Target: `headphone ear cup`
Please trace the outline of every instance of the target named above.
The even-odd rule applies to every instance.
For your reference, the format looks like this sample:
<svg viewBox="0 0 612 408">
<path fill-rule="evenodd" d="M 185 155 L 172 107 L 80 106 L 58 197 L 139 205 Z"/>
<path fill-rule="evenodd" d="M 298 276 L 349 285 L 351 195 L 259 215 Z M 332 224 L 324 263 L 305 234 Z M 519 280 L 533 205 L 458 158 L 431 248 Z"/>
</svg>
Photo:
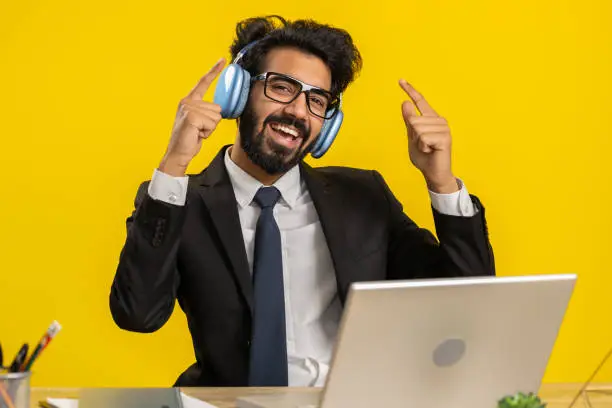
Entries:
<svg viewBox="0 0 612 408">
<path fill-rule="evenodd" d="M 343 113 L 340 109 L 333 118 L 325 121 L 320 134 L 313 147 L 311 151 L 311 156 L 315 158 L 319 158 L 323 156 L 331 146 L 333 142 L 339 131 L 341 125 L 343 121 Z"/>
<path fill-rule="evenodd" d="M 248 71 L 236 64 L 230 64 L 221 73 L 216 86 L 213 102 L 221 106 L 221 116 L 224 118 L 236 118 L 240 116 L 247 102 L 250 86 L 251 77 Z"/>
<path fill-rule="evenodd" d="M 241 69 L 243 76 L 240 90 L 237 95 L 236 106 L 235 110 L 232 113 L 232 118 L 238 118 L 242 114 L 247 103 L 250 91 L 251 83 L 251 76 L 249 72 L 243 69 Z"/>
</svg>

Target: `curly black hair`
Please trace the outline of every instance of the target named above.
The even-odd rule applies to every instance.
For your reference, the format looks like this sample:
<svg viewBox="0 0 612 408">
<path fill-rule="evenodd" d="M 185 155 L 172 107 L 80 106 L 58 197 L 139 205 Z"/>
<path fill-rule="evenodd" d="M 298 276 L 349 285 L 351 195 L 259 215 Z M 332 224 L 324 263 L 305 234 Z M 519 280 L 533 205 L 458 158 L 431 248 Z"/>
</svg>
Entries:
<svg viewBox="0 0 612 408">
<path fill-rule="evenodd" d="M 350 35 L 345 30 L 337 28 L 308 19 L 289 21 L 278 15 L 251 18 L 238 22 L 236 26 L 236 38 L 230 47 L 230 51 L 233 60 L 240 50 L 251 42 L 259 40 L 244 56 L 239 64 L 252 75 L 256 75 L 262 69 L 261 65 L 268 51 L 277 46 L 293 46 L 319 57 L 330 69 L 332 77 L 332 84 L 331 91 L 335 96 L 344 91 L 355 78 L 362 68 L 362 58 Z"/>
</svg>

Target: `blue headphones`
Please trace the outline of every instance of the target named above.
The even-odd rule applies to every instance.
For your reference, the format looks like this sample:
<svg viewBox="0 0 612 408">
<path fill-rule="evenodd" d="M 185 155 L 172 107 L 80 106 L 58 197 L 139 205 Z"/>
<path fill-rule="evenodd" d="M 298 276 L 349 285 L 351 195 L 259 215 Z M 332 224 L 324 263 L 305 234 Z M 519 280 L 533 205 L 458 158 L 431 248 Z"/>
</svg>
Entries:
<svg viewBox="0 0 612 408">
<path fill-rule="evenodd" d="M 224 69 L 220 75 L 215 91 L 214 98 L 214 103 L 220 105 L 222 109 L 221 114 L 223 118 L 236 118 L 241 115 L 247 102 L 251 84 L 251 74 L 237 63 L 243 57 L 249 48 L 256 44 L 259 40 L 247 45 L 239 52 L 233 62 Z M 343 120 L 343 114 L 340 103 L 338 110 L 332 118 L 325 120 L 319 136 L 315 141 L 312 147 L 310 154 L 315 158 L 319 158 L 323 156 L 331 146 L 339 130 Z M 340 94 L 340 101 L 343 99 Z"/>
</svg>

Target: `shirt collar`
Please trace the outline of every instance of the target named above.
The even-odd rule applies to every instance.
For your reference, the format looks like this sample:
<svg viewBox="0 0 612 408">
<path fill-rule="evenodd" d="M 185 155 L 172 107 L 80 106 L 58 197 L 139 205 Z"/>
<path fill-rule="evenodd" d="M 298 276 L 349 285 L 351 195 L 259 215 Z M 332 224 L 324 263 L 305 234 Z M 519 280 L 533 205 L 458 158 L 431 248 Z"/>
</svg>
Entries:
<svg viewBox="0 0 612 408">
<path fill-rule="evenodd" d="M 242 208 L 251 204 L 256 193 L 263 184 L 246 172 L 231 160 L 230 155 L 231 146 L 225 152 L 224 163 L 233 186 L 236 199 L 239 206 Z M 281 200 L 278 202 L 286 204 L 289 208 L 293 208 L 299 196 L 300 190 L 300 175 L 299 166 L 294 166 L 273 184 L 281 192 Z"/>
</svg>

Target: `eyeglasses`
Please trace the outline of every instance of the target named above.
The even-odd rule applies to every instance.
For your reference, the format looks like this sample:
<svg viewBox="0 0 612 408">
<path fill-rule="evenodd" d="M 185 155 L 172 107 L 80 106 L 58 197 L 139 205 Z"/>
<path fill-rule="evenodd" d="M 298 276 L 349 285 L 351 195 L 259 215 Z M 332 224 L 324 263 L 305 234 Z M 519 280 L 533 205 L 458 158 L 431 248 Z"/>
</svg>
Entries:
<svg viewBox="0 0 612 408">
<path fill-rule="evenodd" d="M 252 81 L 264 80 L 264 95 L 277 102 L 288 104 L 292 102 L 303 92 L 306 94 L 307 105 L 311 113 L 323 119 L 330 119 L 337 113 L 340 102 L 340 98 L 334 96 L 331 92 L 305 83 L 297 79 L 284 74 L 272 72 L 264 72 L 252 78 Z"/>
</svg>

